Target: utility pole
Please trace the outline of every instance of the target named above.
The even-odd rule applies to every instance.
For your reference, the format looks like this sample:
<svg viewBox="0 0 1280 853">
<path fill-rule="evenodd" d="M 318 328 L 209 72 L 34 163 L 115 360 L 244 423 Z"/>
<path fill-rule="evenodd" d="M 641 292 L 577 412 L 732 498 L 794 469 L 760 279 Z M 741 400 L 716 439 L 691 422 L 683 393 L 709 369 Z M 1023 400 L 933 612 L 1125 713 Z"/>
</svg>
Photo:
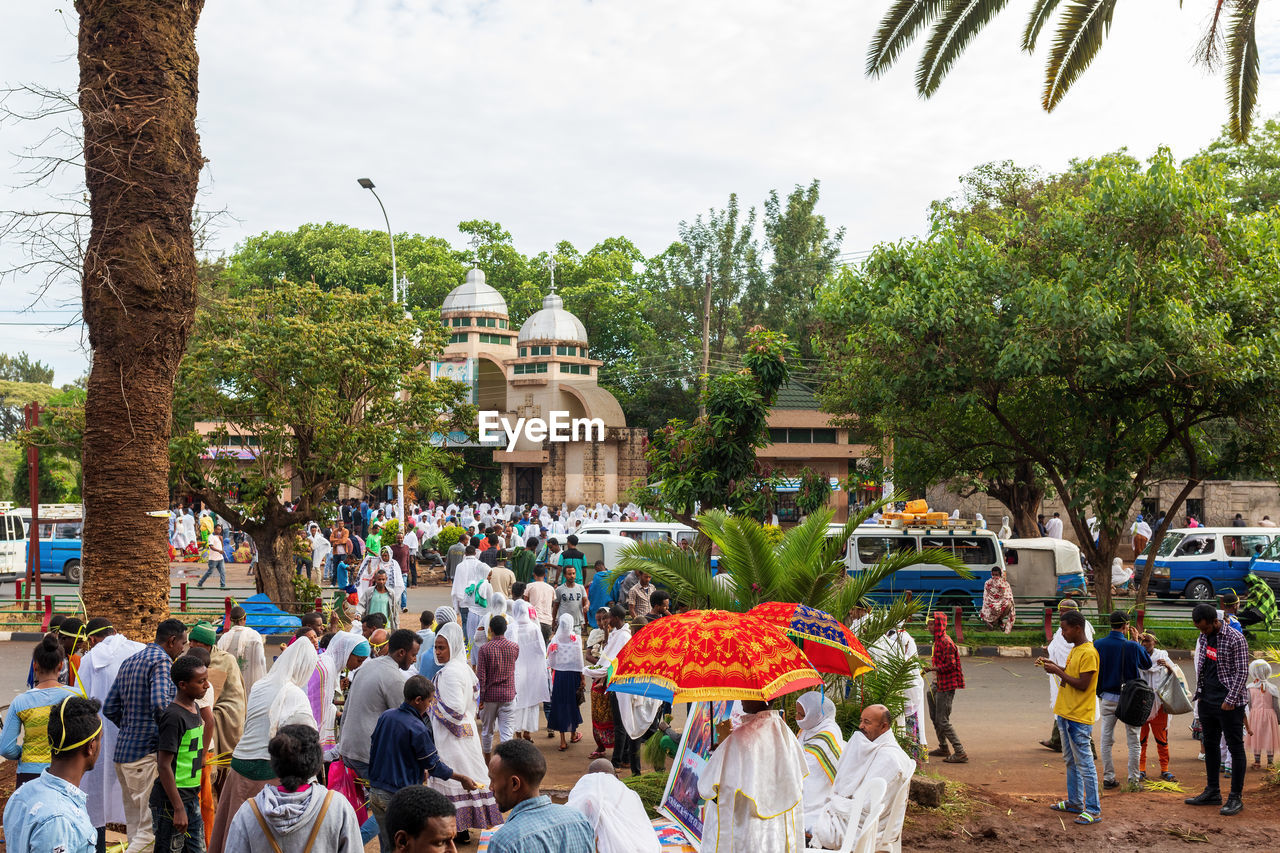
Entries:
<svg viewBox="0 0 1280 853">
<path fill-rule="evenodd" d="M 702 363 L 700 380 L 701 384 L 700 405 L 700 417 L 706 417 L 705 394 L 707 390 L 709 367 L 710 327 L 710 319 L 712 284 L 712 278 L 709 271 L 705 276 L 705 281 L 703 307 L 703 327 L 702 331 L 703 345 Z"/>
<path fill-rule="evenodd" d="M 25 591 L 27 600 L 32 598 L 32 585 L 34 580 L 36 605 L 39 606 L 41 599 L 40 534 L 39 509 L 40 505 L 39 484 L 39 449 L 33 441 L 28 445 L 27 452 L 29 483 L 29 495 L 31 507 L 30 524 L 28 535 L 29 550 Z M 27 430 L 35 430 L 39 425 L 40 403 L 32 401 L 25 408 L 26 426 Z"/>
</svg>

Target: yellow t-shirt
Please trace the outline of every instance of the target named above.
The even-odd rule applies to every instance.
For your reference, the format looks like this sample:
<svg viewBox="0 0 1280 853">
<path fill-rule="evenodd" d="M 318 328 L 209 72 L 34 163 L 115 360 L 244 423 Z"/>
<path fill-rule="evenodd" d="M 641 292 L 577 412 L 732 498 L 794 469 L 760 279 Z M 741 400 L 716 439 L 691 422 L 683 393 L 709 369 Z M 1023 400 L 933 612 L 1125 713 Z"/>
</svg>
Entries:
<svg viewBox="0 0 1280 853">
<path fill-rule="evenodd" d="M 1092 725 L 1096 720 L 1096 688 L 1100 666 L 1098 653 L 1091 642 L 1086 642 L 1074 647 L 1071 651 L 1064 669 L 1067 675 L 1073 678 L 1091 672 L 1092 676 L 1085 690 L 1077 690 L 1065 682 L 1061 682 L 1054 708 L 1055 714 L 1071 721 Z"/>
</svg>

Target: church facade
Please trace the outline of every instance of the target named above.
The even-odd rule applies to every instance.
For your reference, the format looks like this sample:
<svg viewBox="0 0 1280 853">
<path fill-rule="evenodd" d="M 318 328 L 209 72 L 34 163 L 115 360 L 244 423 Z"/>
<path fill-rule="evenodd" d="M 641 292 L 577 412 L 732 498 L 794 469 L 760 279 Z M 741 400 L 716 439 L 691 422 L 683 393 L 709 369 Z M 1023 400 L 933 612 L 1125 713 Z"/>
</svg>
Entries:
<svg viewBox="0 0 1280 853">
<path fill-rule="evenodd" d="M 554 506 L 619 502 L 633 484 L 642 483 L 647 475 L 645 430 L 627 427 L 622 409 L 612 394 L 597 385 L 601 362 L 591 358 L 585 327 L 553 290 L 544 297 L 541 309 L 530 316 L 518 330 L 512 328 L 505 300 L 497 290 L 486 284 L 483 271 L 472 268 L 463 284 L 447 294 L 440 315 L 451 336 L 439 360 L 430 366 L 433 376 L 461 381 L 472 387 L 472 401 L 480 412 L 494 413 L 506 430 L 516 431 L 521 419 L 551 421 L 554 417 L 596 421 L 603 429 L 579 430 L 566 441 L 539 440 L 524 430 L 511 443 L 500 429 L 501 441 L 486 441 L 483 446 L 493 446 L 493 460 L 501 466 L 501 502 L 510 504 L 543 503 Z"/>
</svg>

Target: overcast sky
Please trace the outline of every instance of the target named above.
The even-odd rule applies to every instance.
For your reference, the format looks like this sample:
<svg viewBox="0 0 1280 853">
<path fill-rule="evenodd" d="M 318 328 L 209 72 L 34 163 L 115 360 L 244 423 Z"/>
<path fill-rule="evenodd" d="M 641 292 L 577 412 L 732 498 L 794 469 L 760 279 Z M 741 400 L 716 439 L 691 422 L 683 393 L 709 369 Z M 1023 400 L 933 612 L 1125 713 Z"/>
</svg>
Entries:
<svg viewBox="0 0 1280 853">
<path fill-rule="evenodd" d="M 830 3 L 817 0 L 489 0 L 485 2 L 390 0 L 208 0 L 199 26 L 200 76 L 199 129 L 207 165 L 200 205 L 234 215 L 216 235 L 215 249 L 228 252 L 247 235 L 325 220 L 382 229 L 378 205 L 354 181 L 362 175 L 374 179 L 396 230 L 459 239 L 456 223 L 477 217 L 502 222 L 523 252 L 535 253 L 565 239 L 584 250 L 606 237 L 625 234 L 651 255 L 675 239 L 676 225 L 737 193 L 744 203 L 759 206 L 768 191 L 822 179 L 821 211 L 831 225 L 847 227 L 847 252 L 922 233 L 928 201 L 953 193 L 958 175 L 983 162 L 1006 159 L 1057 170 L 1071 158 L 1127 147 L 1144 158 L 1162 143 L 1184 158 L 1215 137 L 1225 117 L 1224 84 L 1189 61 L 1207 20 L 1198 3 L 1120 3 L 1107 46 L 1053 116 L 1038 107 L 1048 35 L 1034 58 L 1016 50 L 1028 3 L 1015 3 L 969 49 L 932 100 L 919 101 L 912 86 L 918 44 L 886 78 L 871 82 L 861 73 L 868 39 L 887 2 Z M 0 82 L 74 88 L 77 77 L 72 4 L 7 3 L 0 35 Z M 55 367 L 59 384 L 87 369 L 79 332 L 0 324 L 0 352 L 26 351 Z M 14 313 L 37 300 L 33 277 L 0 284 L 0 322 L 50 322 L 79 299 L 72 281 L 33 304 L 47 314 Z M 1262 4 L 1263 115 L 1280 105 L 1280 9 Z M 37 137 L 33 128 L 0 127 L 0 176 L 10 176 L 14 153 Z M 0 191 L 0 209 L 48 204 L 41 196 L 11 191 L 12 177 Z M 0 245 L 0 264 L 14 263 L 16 249 Z"/>
</svg>

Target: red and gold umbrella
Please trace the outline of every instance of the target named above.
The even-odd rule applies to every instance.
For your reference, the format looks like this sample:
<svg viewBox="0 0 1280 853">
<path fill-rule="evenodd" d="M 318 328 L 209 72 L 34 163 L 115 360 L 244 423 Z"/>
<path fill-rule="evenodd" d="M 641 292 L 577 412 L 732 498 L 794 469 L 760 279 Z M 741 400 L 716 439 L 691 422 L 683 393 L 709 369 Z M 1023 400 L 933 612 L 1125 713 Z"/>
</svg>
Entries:
<svg viewBox="0 0 1280 853">
<path fill-rule="evenodd" d="M 853 633 L 831 614 L 802 604 L 778 602 L 766 602 L 755 607 L 747 613 L 780 628 L 802 647 L 807 657 L 817 671 L 855 677 L 873 669 L 875 665 L 864 647 Z"/>
<path fill-rule="evenodd" d="M 612 667 L 609 690 L 678 702 L 713 700 L 771 700 L 783 694 L 822 684 L 820 676 L 782 629 L 749 615 L 716 610 L 698 610 L 660 619 L 643 628 L 623 647 Z"/>
</svg>

